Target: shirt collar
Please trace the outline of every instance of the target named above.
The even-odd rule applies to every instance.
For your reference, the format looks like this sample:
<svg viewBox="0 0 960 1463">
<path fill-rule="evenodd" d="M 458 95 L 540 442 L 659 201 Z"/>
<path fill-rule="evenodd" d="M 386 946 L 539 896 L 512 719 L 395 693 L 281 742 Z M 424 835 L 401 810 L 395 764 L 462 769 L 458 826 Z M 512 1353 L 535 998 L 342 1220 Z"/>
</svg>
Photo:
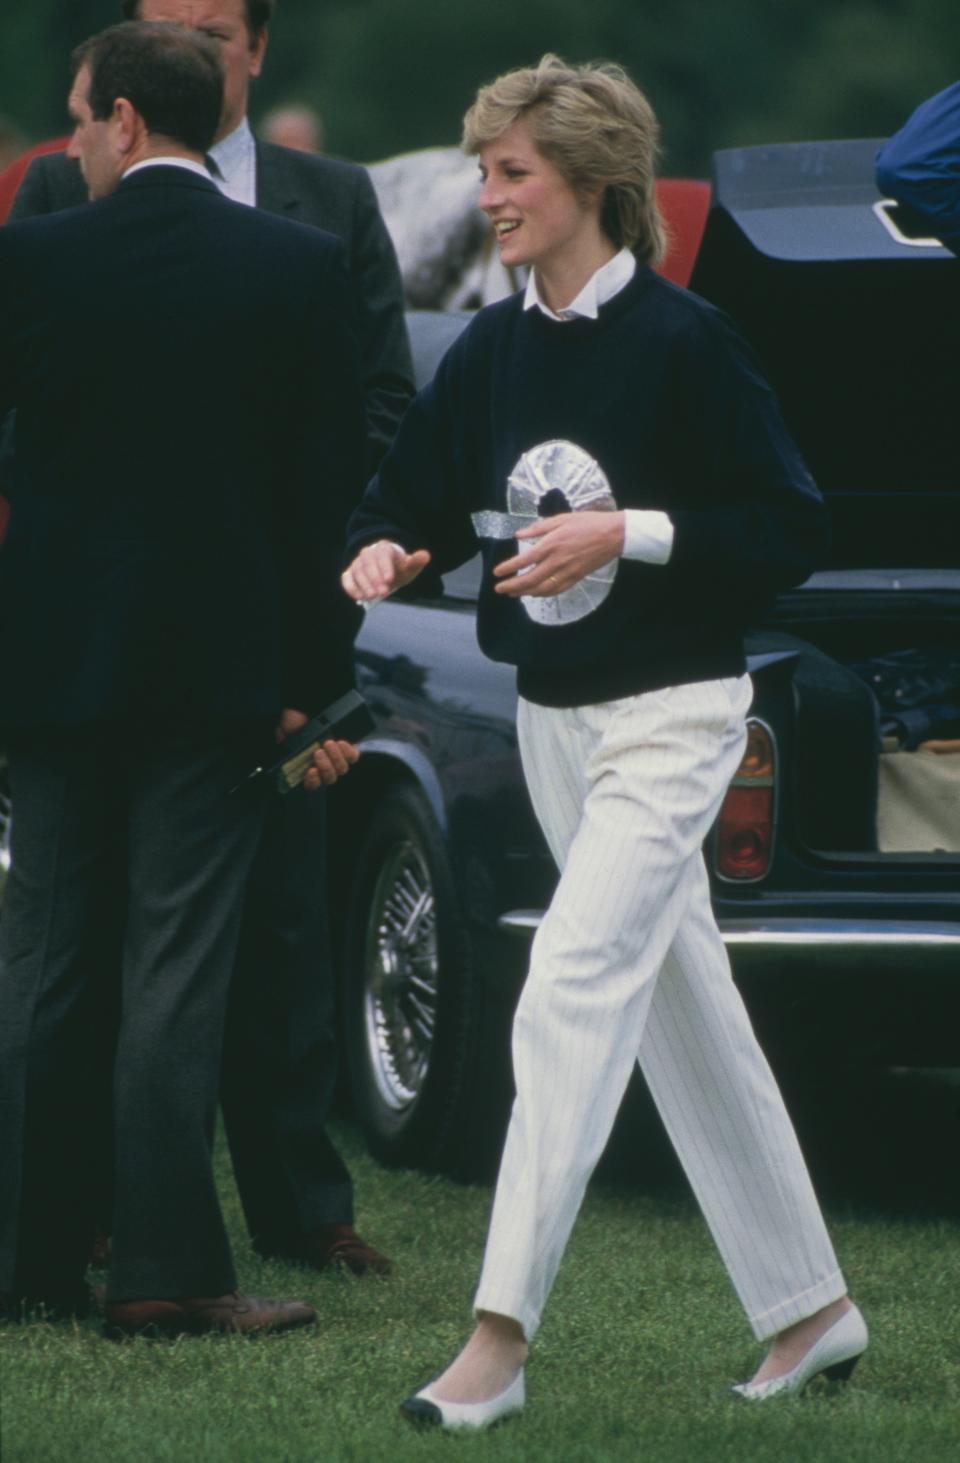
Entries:
<svg viewBox="0 0 960 1463">
<path fill-rule="evenodd" d="M 216 161 L 224 180 L 230 182 L 247 163 L 254 151 L 255 145 L 254 138 L 246 115 L 237 127 L 211 147 L 208 155 Z"/>
<path fill-rule="evenodd" d="M 629 283 L 636 271 L 636 259 L 630 250 L 624 247 L 591 276 L 571 304 L 558 315 L 541 299 L 537 286 L 535 269 L 531 270 L 526 287 L 523 309 L 527 310 L 536 307 L 553 320 L 566 320 L 576 317 L 597 319 L 599 307 L 621 291 Z"/>
<path fill-rule="evenodd" d="M 205 167 L 199 162 L 179 156 L 154 156 L 137 162 L 124 172 L 123 176 L 124 180 L 142 169 L 154 166 L 175 166 L 195 173 L 209 181 L 210 175 Z"/>
</svg>

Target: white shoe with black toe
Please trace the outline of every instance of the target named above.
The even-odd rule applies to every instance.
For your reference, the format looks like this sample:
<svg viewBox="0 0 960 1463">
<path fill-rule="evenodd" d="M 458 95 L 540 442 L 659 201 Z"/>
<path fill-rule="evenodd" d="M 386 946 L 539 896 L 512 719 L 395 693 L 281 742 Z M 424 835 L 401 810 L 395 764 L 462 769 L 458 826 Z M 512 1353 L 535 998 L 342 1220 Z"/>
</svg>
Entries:
<svg viewBox="0 0 960 1463">
<path fill-rule="evenodd" d="M 758 1383 L 750 1382 L 734 1385 L 732 1391 L 749 1401 L 764 1400 L 775 1395 L 798 1392 L 817 1376 L 822 1374 L 830 1381 L 847 1381 L 867 1346 L 868 1330 L 859 1309 L 853 1304 L 810 1348 L 798 1364 L 791 1371 Z"/>
<path fill-rule="evenodd" d="M 429 1385 L 401 1403 L 401 1414 L 410 1421 L 423 1426 L 439 1426 L 447 1430 L 468 1429 L 485 1429 L 501 1419 L 521 1411 L 525 1401 L 524 1371 L 521 1369 L 510 1385 L 502 1392 L 488 1401 L 475 1403 L 460 1403 L 434 1398 Z"/>
</svg>

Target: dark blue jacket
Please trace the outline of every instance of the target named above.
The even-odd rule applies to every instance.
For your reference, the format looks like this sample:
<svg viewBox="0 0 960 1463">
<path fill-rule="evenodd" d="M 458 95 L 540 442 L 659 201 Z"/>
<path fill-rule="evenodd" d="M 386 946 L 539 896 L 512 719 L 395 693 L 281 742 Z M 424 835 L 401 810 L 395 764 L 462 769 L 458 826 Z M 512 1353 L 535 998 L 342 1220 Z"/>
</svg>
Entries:
<svg viewBox="0 0 960 1463">
<path fill-rule="evenodd" d="M 286 706 L 314 710 L 351 685 L 352 612 L 339 588 L 338 569 L 345 524 L 363 467 L 362 401 L 343 245 L 330 235 L 229 201 L 206 179 L 180 168 L 158 166 L 139 171 L 101 201 L 0 230 L 0 412 L 18 408 L 16 472 L 9 530 L 0 561 L 0 725 L 69 724 L 141 710 L 181 710 L 200 716 L 269 715 Z"/>
<path fill-rule="evenodd" d="M 919 106 L 904 125 L 877 153 L 876 180 L 880 192 L 907 206 L 928 224 L 935 235 L 952 248 L 960 243 L 960 82 L 956 82 Z"/>
</svg>

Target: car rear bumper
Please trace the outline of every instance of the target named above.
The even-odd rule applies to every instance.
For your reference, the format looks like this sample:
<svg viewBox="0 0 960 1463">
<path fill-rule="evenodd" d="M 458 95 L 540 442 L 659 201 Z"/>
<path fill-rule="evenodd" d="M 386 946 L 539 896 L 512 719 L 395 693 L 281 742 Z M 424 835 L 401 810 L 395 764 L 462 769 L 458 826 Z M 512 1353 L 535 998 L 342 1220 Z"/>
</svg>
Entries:
<svg viewBox="0 0 960 1463">
<path fill-rule="evenodd" d="M 752 965 L 764 960 L 814 957 L 832 964 L 845 960 L 872 960 L 885 965 L 894 960 L 909 959 L 914 969 L 919 959 L 954 959 L 960 980 L 960 924 L 947 921 L 821 919 L 783 917 L 760 920 L 722 919 L 718 925 L 732 958 L 738 965 L 745 960 Z M 503 931 L 522 937 L 532 937 L 544 916 L 541 910 L 514 910 L 501 915 L 498 924 Z"/>
</svg>

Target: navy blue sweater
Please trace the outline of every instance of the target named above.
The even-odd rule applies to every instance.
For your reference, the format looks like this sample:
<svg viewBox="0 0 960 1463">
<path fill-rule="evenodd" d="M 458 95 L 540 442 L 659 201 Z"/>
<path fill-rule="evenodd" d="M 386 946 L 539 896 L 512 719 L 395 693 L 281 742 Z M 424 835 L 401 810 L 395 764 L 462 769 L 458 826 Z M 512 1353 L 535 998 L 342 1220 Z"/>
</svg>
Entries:
<svg viewBox="0 0 960 1463">
<path fill-rule="evenodd" d="M 348 555 L 376 538 L 391 538 L 408 549 L 429 548 L 434 563 L 416 583 L 420 593 L 438 593 L 440 576 L 482 549 L 485 567 L 478 608 L 478 641 L 488 657 L 517 665 L 520 694 L 543 705 L 566 706 L 591 703 L 675 684 L 743 673 L 742 630 L 770 604 L 777 590 L 805 579 L 826 553 L 826 511 L 751 351 L 727 318 L 703 300 L 640 268 L 631 283 L 600 308 L 598 320 L 553 321 L 536 309 L 524 312 L 520 295 L 481 310 L 444 358 L 432 383 L 417 397 L 348 527 Z M 520 601 L 493 593 L 491 566 L 516 552 L 516 542 L 477 541 L 469 515 L 478 509 L 506 509 L 506 479 L 524 451 L 557 437 L 577 444 L 601 463 L 619 507 L 664 509 L 675 526 L 674 548 L 665 567 L 622 560 L 610 595 L 596 610 L 572 624 L 544 625 L 533 622 Z"/>
</svg>

